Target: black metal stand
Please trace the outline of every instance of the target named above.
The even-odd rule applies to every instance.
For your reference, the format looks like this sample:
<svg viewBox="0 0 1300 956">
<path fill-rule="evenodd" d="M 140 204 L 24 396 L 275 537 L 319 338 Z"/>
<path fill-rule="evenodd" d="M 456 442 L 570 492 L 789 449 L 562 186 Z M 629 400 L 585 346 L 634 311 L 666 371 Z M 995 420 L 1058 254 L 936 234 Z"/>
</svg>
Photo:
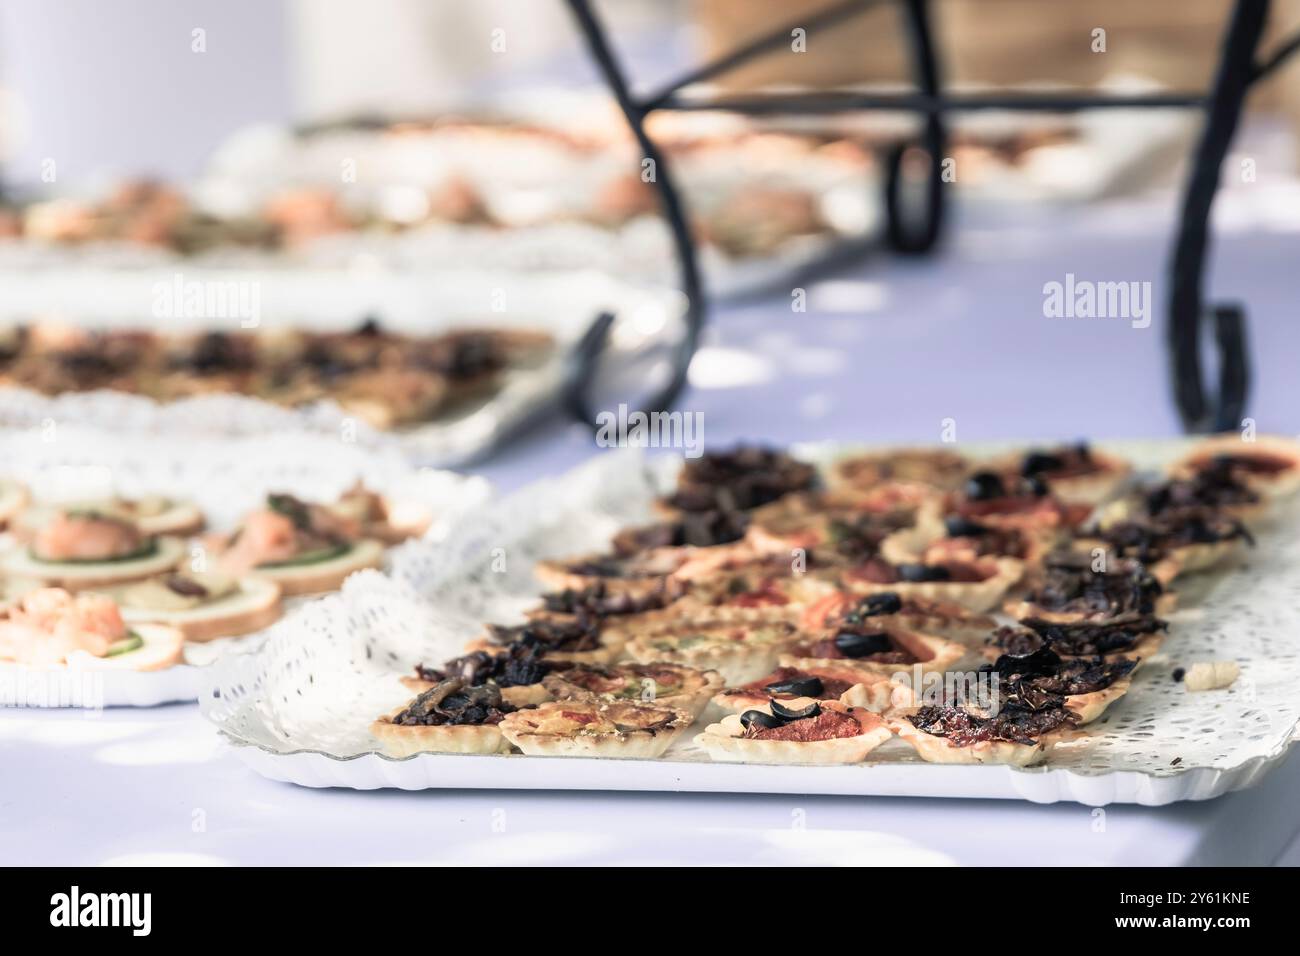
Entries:
<svg viewBox="0 0 1300 956">
<path fill-rule="evenodd" d="M 862 13 L 886 0 L 847 0 L 774 31 L 644 97 L 632 96 L 627 79 L 588 0 L 567 0 L 593 56 L 647 158 L 654 161 L 655 181 L 674 240 L 682 289 L 688 300 L 687 332 L 677 353 L 671 383 L 648 403 L 647 411 L 667 410 L 679 397 L 706 318 L 696 251 L 670 171 L 645 129 L 645 116 L 656 110 L 724 110 L 756 115 L 827 113 L 877 109 L 916 112 L 925 116 L 921 147 L 929 158 L 923 216 L 911 223 L 902 196 L 905 145 L 897 145 L 887 156 L 884 200 L 888 245 L 902 253 L 923 253 L 932 249 L 942 233 L 945 200 L 941 163 L 946 143 L 944 113 L 987 109 L 1062 112 L 1109 108 L 1202 108 L 1207 116 L 1186 185 L 1170 267 L 1171 286 L 1167 335 L 1173 393 L 1184 427 L 1191 432 L 1237 428 L 1245 408 L 1249 379 L 1243 307 L 1222 305 L 1212 309 L 1219 368 L 1218 388 L 1211 394 L 1205 388 L 1200 353 L 1204 270 L 1209 216 L 1225 156 L 1235 133 L 1244 100 L 1252 85 L 1267 76 L 1300 48 L 1300 35 L 1288 39 L 1267 61 L 1256 60 L 1270 0 L 1237 0 L 1226 33 L 1212 90 L 1207 94 L 1178 92 L 1129 96 L 1102 96 L 1085 93 L 944 94 L 931 29 L 928 0 L 893 0 L 904 4 L 916 92 L 903 94 L 878 94 L 844 90 L 785 94 L 728 95 L 707 100 L 680 96 L 684 87 L 715 77 L 746 61 L 788 44 L 793 30 L 804 29 L 808 35 Z M 595 422 L 585 391 L 599 361 L 613 316 L 601 316 L 580 346 L 567 397 L 569 407 L 580 420 Z"/>
</svg>

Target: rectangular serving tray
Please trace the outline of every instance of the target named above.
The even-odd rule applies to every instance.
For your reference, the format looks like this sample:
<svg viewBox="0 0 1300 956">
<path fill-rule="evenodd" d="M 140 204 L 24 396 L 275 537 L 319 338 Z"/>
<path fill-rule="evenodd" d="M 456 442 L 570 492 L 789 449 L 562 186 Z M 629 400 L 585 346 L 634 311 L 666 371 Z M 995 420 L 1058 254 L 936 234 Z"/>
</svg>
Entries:
<svg viewBox="0 0 1300 956">
<path fill-rule="evenodd" d="M 863 764 L 827 767 L 714 763 L 691 742 L 710 719 L 708 712 L 657 760 L 422 754 L 399 760 L 379 754 L 363 728 L 379 712 L 375 690 L 419 660 L 450 657 L 485 619 L 499 620 L 507 597 L 520 607 L 538 590 L 526 571 L 537 556 L 574 553 L 605 541 L 612 528 L 644 518 L 651 500 L 677 465 L 668 458 L 645 462 L 633 453 L 617 452 L 495 503 L 448 537 L 441 554 L 411 552 L 395 563 L 393 579 L 352 580 L 331 606 L 308 608 L 301 623 L 285 622 L 283 641 L 211 669 L 200 705 L 250 767 L 268 778 L 313 787 L 428 789 L 456 788 L 764 793 L 931 797 L 1157 805 L 1212 798 L 1253 784 L 1286 757 L 1300 724 L 1300 659 L 1293 650 L 1300 623 L 1300 538 L 1295 508 L 1286 508 L 1242 567 L 1189 580 L 1179 591 L 1188 606 L 1175 611 L 1166 645 L 1137 672 L 1131 691 L 1090 727 L 1088 739 L 1059 746 L 1041 767 L 927 765 L 897 738 L 882 746 Z M 1176 667 L 1215 658 L 1237 660 L 1242 677 L 1229 689 L 1194 694 L 1171 677 Z M 1179 441 L 1106 444 L 1151 469 L 1188 446 Z M 482 574 L 475 558 L 495 544 L 524 566 L 513 575 Z M 805 458 L 824 461 L 845 449 L 804 449 Z M 403 695 L 398 688 L 386 701 L 400 705 Z M 357 628 L 372 628 L 375 636 L 362 638 Z M 410 644 L 412 633 L 428 637 Z"/>
</svg>

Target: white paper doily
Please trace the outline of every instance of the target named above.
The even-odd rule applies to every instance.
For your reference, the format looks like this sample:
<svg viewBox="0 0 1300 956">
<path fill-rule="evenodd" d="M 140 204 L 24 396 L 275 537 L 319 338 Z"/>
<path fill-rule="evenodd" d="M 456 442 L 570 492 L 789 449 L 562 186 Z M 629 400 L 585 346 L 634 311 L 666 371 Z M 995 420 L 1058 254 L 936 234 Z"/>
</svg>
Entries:
<svg viewBox="0 0 1300 956">
<path fill-rule="evenodd" d="M 225 660 L 208 670 L 201 706 L 250 764 L 268 776 L 315 786 L 633 788 L 925 795 L 1155 803 L 1205 798 L 1251 783 L 1286 751 L 1300 721 L 1300 659 L 1295 646 L 1300 618 L 1300 538 L 1294 513 L 1262 540 L 1246 566 L 1215 578 L 1204 601 L 1175 615 L 1163 653 L 1143 664 L 1129 693 L 1095 724 L 1089 741 L 1058 749 L 1044 767 L 1023 770 L 1001 767 L 952 768 L 925 764 L 898 741 L 884 746 L 867 765 L 832 768 L 725 766 L 711 765 L 685 738 L 661 761 L 606 761 L 423 754 L 400 762 L 378 755 L 366 728 L 374 717 L 410 697 L 395 679 L 418 662 L 439 662 L 458 653 L 487 621 L 510 622 L 540 592 L 529 571 L 535 559 L 604 547 L 615 527 L 645 518 L 668 459 L 646 463 L 630 451 L 606 454 L 565 477 L 539 483 L 461 522 L 438 550 L 414 542 L 395 553 L 391 575 L 357 575 L 337 594 L 276 628 L 276 638 L 256 654 Z M 1216 658 L 1239 661 L 1243 675 L 1230 690 L 1192 694 L 1170 677 L 1174 667 Z M 1179 445 L 1147 443 L 1120 447 L 1140 462 L 1154 463 Z"/>
<path fill-rule="evenodd" d="M 434 519 L 422 542 L 432 552 L 462 516 L 482 506 L 491 492 L 486 480 L 437 470 L 412 468 L 396 449 L 377 449 L 317 434 L 287 431 L 239 438 L 185 438 L 132 429 L 130 417 L 122 415 L 117 433 L 57 422 L 29 429 L 0 429 L 0 457 L 5 475 L 26 485 L 36 500 L 75 500 L 116 494 L 128 497 L 160 495 L 194 500 L 215 530 L 233 528 L 244 514 L 260 505 L 269 492 L 284 491 L 309 499 L 332 500 L 359 479 L 401 507 L 424 511 Z M 0 701 L 35 706 L 143 706 L 197 697 L 199 668 L 229 652 L 245 653 L 258 646 L 260 635 L 186 645 L 186 664 L 153 673 L 94 672 L 86 685 L 63 670 L 41 671 L 0 665 Z M 103 395 L 106 405 L 133 403 L 127 396 Z M 305 600 L 286 601 L 287 618 Z M 111 416 L 111 406 L 100 411 Z"/>
</svg>

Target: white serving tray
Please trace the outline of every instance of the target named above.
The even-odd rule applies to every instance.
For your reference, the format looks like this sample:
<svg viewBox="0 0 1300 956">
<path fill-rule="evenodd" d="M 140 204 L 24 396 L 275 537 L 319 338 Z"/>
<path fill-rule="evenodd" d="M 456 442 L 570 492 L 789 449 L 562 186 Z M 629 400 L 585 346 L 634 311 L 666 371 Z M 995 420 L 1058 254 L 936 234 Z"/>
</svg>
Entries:
<svg viewBox="0 0 1300 956">
<path fill-rule="evenodd" d="M 94 269 L 50 270 L 4 280 L 5 293 L 0 322 L 46 317 L 88 328 L 162 328 L 169 331 L 240 329 L 239 320 L 198 317 L 149 318 L 154 286 L 181 276 L 184 282 L 249 282 L 261 289 L 261 329 L 296 328 L 338 332 L 355 328 L 363 315 L 376 314 L 387 328 L 411 334 L 433 334 L 466 327 L 543 330 L 555 337 L 556 349 L 542 365 L 507 372 L 499 389 L 486 399 L 431 423 L 388 431 L 374 429 L 329 402 L 293 409 L 244 396 L 206 395 L 163 404 L 142 396 L 103 392 L 73 393 L 49 398 L 21 388 L 0 388 L 0 428 L 35 428 L 48 421 L 69 421 L 106 429 L 130 428 L 166 436 L 228 437 L 304 430 L 380 448 L 393 447 L 419 465 L 444 466 L 471 461 L 535 417 L 553 409 L 566 376 L 571 349 L 603 311 L 617 316 L 609 340 L 614 362 L 680 336 L 684 298 L 673 290 L 629 284 L 589 270 L 543 275 L 487 271 L 432 272 L 400 277 L 332 269 L 327 278 L 310 270 L 217 270 L 172 266 L 135 272 L 97 274 Z M 88 312 L 86 295 L 94 297 Z"/>
<path fill-rule="evenodd" d="M 1025 799 L 1038 802 L 1163 804 L 1209 798 L 1252 784 L 1286 755 L 1300 725 L 1300 662 L 1293 645 L 1300 628 L 1300 537 L 1294 508 L 1265 536 L 1245 566 L 1179 589 L 1188 606 L 1171 615 L 1171 632 L 1161 653 L 1142 664 L 1129 693 L 1092 726 L 1087 740 L 1058 747 L 1043 766 L 1026 769 L 927 765 L 897 739 L 883 746 L 864 764 L 839 768 L 714 764 L 691 741 L 710 718 L 709 712 L 657 761 L 423 754 L 397 761 L 380 754 L 366 729 L 373 718 L 410 697 L 396 679 L 420 661 L 440 661 L 455 655 L 486 621 L 508 622 L 538 593 L 530 569 L 538 557 L 578 553 L 605 545 L 613 528 L 648 517 L 650 501 L 676 463 L 668 457 L 645 463 L 635 454 L 618 451 L 505 499 L 454 529 L 437 555 L 414 544 L 395 555 L 391 575 L 355 576 L 341 594 L 309 607 L 256 653 L 227 659 L 207 671 L 200 706 L 252 768 L 270 778 L 314 787 L 389 788 L 617 789 Z M 1213 658 L 1238 660 L 1243 674 L 1231 689 L 1193 694 L 1170 677 L 1175 667 Z M 1144 466 L 1155 466 L 1187 446 L 1183 441 L 1107 445 Z M 834 449 L 806 449 L 807 457 L 822 459 Z M 492 554 L 507 556 L 503 567 L 491 566 Z"/>
<path fill-rule="evenodd" d="M 160 495 L 191 500 L 204 512 L 210 529 L 227 530 L 274 490 L 327 501 L 359 479 L 396 502 L 428 512 L 433 521 L 424 539 L 431 548 L 461 515 L 483 504 L 491 490 L 485 479 L 411 467 L 396 451 L 381 452 L 312 433 L 292 432 L 230 439 L 172 438 L 160 442 L 154 433 L 132 431 L 124 416 L 116 433 L 62 422 L 24 430 L 0 429 L 0 457 L 6 477 L 24 483 L 38 502 L 79 500 L 117 494 L 129 497 Z M 227 655 L 247 653 L 261 644 L 262 633 L 185 645 L 184 663 L 152 673 L 88 668 L 33 668 L 0 662 L 0 707 L 143 707 L 198 699 L 203 667 Z M 312 599 L 297 597 L 284 600 L 286 618 Z M 0 548 L 15 546 L 6 536 L 0 536 Z"/>
</svg>

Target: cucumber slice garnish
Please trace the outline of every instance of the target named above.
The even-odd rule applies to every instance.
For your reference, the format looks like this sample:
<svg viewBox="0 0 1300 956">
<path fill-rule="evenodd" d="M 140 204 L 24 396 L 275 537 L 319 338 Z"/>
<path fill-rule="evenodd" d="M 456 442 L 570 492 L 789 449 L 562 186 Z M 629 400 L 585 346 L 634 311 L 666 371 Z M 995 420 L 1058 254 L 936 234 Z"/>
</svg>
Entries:
<svg viewBox="0 0 1300 956">
<path fill-rule="evenodd" d="M 105 657 L 114 657 L 135 651 L 144 646 L 144 641 L 142 637 L 133 631 L 128 633 L 127 637 L 112 644 L 105 653 Z"/>
<path fill-rule="evenodd" d="M 315 549 L 285 560 L 263 563 L 256 566 L 260 570 L 284 568 L 322 563 L 343 556 L 353 549 L 352 543 L 343 543 L 328 547 Z"/>
</svg>

